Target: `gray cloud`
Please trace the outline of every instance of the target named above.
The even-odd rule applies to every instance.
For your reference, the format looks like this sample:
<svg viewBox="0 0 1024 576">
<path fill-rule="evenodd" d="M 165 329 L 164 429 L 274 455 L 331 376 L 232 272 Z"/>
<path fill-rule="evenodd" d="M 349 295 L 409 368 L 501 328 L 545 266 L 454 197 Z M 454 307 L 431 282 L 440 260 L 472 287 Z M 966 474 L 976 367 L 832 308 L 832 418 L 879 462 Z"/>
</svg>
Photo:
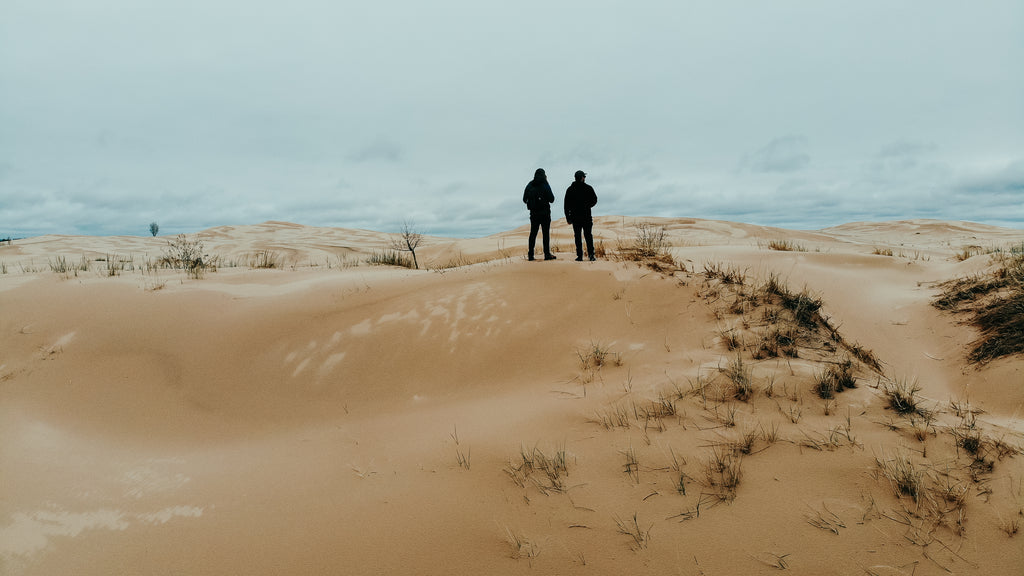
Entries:
<svg viewBox="0 0 1024 576">
<path fill-rule="evenodd" d="M 810 156 L 807 151 L 807 140 L 802 136 L 785 136 L 774 139 L 766 145 L 754 152 L 744 156 L 740 163 L 741 170 L 764 173 L 779 172 L 793 172 L 805 168 L 810 162 Z"/>
</svg>

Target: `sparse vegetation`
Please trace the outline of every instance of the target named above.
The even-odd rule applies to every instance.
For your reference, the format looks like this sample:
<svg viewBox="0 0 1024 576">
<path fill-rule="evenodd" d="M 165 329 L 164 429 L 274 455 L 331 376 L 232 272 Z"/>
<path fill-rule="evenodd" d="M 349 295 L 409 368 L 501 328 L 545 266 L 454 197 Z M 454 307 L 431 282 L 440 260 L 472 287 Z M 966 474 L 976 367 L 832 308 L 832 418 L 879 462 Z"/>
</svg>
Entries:
<svg viewBox="0 0 1024 576">
<path fill-rule="evenodd" d="M 730 361 L 728 366 L 720 369 L 732 385 L 731 393 L 734 398 L 741 401 L 747 401 L 753 396 L 754 390 L 753 381 L 750 370 L 743 362 L 742 357 L 737 355 L 734 359 Z"/>
<path fill-rule="evenodd" d="M 468 447 L 463 449 L 457 432 L 457 428 L 456 426 L 451 434 L 451 437 L 454 441 L 456 449 L 456 459 L 459 466 L 467 470 L 471 470 L 471 452 Z"/>
<path fill-rule="evenodd" d="M 917 393 L 922 390 L 916 379 L 912 380 L 904 378 L 884 379 L 879 383 L 883 393 L 888 400 L 889 407 L 901 415 L 919 413 L 921 410 L 919 406 L 921 400 Z"/>
<path fill-rule="evenodd" d="M 616 517 L 615 521 L 620 533 L 628 536 L 632 539 L 632 543 L 631 547 L 635 550 L 647 548 L 650 537 L 650 531 L 653 526 L 649 526 L 646 530 L 641 528 L 636 513 L 634 513 L 631 519 L 626 520 Z"/>
<path fill-rule="evenodd" d="M 973 245 L 963 246 L 963 248 L 953 256 L 956 261 L 964 261 L 974 256 L 986 253 L 985 249 L 981 246 Z"/>
<path fill-rule="evenodd" d="M 744 428 L 739 433 L 735 440 L 730 441 L 729 446 L 736 454 L 743 455 L 749 455 L 754 452 L 754 447 L 760 436 L 759 430 L 752 428 Z"/>
<path fill-rule="evenodd" d="M 856 380 L 852 373 L 853 367 L 853 363 L 848 359 L 844 359 L 836 363 L 830 364 L 820 373 L 815 378 L 814 390 L 820 398 L 828 400 L 834 398 L 835 394 L 856 387 Z"/>
<path fill-rule="evenodd" d="M 529 559 L 536 558 L 540 553 L 540 549 L 537 544 L 523 534 L 506 528 L 506 537 L 507 541 L 511 547 L 511 558 L 516 559 L 526 558 Z"/>
<path fill-rule="evenodd" d="M 954 280 L 942 284 L 942 294 L 932 302 L 937 308 L 955 313 L 963 313 L 969 317 L 969 322 L 980 330 L 980 336 L 972 345 L 967 358 L 974 363 L 985 363 L 1002 357 L 1024 353 L 1024 251 L 1015 247 L 1008 250 L 993 253 L 993 262 L 999 265 L 988 273 Z"/>
<path fill-rule="evenodd" d="M 625 462 L 623 466 L 623 471 L 634 483 L 639 484 L 640 480 L 639 471 L 639 464 L 634 450 L 631 445 L 627 450 L 623 451 Z"/>
<path fill-rule="evenodd" d="M 617 404 L 605 410 L 597 412 L 595 422 L 599 424 L 605 429 L 624 428 L 628 428 L 631 426 L 629 413 L 623 404 Z"/>
<path fill-rule="evenodd" d="M 83 254 L 78 263 L 73 262 L 63 255 L 60 255 L 51 260 L 48 260 L 48 264 L 51 271 L 56 273 L 66 279 L 72 276 L 77 277 L 79 272 L 87 272 L 90 268 L 90 264 Z"/>
<path fill-rule="evenodd" d="M 103 260 L 106 264 L 106 275 L 109 277 L 119 276 L 127 268 L 134 268 L 134 263 L 132 258 L 128 257 L 124 257 L 114 254 L 115 255 L 108 254 Z"/>
<path fill-rule="evenodd" d="M 707 461 L 705 467 L 705 475 L 708 486 L 718 490 L 718 497 L 725 500 L 734 500 L 742 475 L 742 456 L 731 450 L 721 450 L 717 447 L 712 450 L 712 455 Z"/>
<path fill-rule="evenodd" d="M 717 280 L 726 285 L 744 285 L 746 281 L 747 272 L 734 266 L 727 266 L 720 263 L 713 263 L 709 262 L 704 264 L 704 272 L 707 278 Z"/>
<path fill-rule="evenodd" d="M 1007 519 L 1002 520 L 999 528 L 1011 538 L 1017 535 L 1020 531 L 1021 519 L 1020 515 Z"/>
<path fill-rule="evenodd" d="M 808 251 L 805 246 L 790 240 L 780 239 L 773 239 L 768 242 L 767 246 L 770 250 L 781 251 L 789 251 L 806 252 Z"/>
<path fill-rule="evenodd" d="M 160 265 L 167 268 L 184 270 L 193 279 L 201 279 L 206 271 L 215 271 L 219 258 L 205 255 L 203 242 L 197 238 L 189 239 L 185 234 L 181 234 L 168 241 L 160 261 Z"/>
<path fill-rule="evenodd" d="M 638 262 L 653 270 L 661 272 L 673 273 L 680 268 L 669 251 L 671 244 L 668 240 L 666 228 L 646 223 L 640 223 L 635 226 L 635 233 L 632 239 L 627 242 L 619 241 L 616 255 L 619 259 Z M 602 243 L 596 250 L 596 255 L 600 257 L 605 250 Z"/>
<path fill-rule="evenodd" d="M 429 268 L 436 271 L 442 271 L 469 266 L 475 263 L 473 260 L 466 256 L 461 251 L 457 254 L 453 255 L 446 261 L 442 263 L 432 263 L 428 265 Z"/>
<path fill-rule="evenodd" d="M 619 367 L 622 363 L 621 354 L 612 352 L 609 346 L 593 341 L 584 349 L 577 350 L 577 355 L 582 369 L 587 370 L 597 370 L 610 363 Z"/>
<path fill-rule="evenodd" d="M 558 446 L 550 457 L 536 446 L 530 450 L 522 446 L 518 462 L 510 460 L 505 471 L 517 485 L 524 488 L 529 484 L 538 488 L 542 493 L 547 494 L 551 492 L 562 492 L 566 491 L 565 479 L 568 474 L 568 463 L 564 446 Z"/>
<path fill-rule="evenodd" d="M 416 250 L 424 240 L 423 235 L 417 231 L 412 223 L 405 221 L 397 237 L 392 242 L 392 248 L 396 251 L 401 252 L 406 251 L 411 254 L 412 264 L 411 268 L 418 269 L 418 261 L 416 255 Z"/>
<path fill-rule="evenodd" d="M 889 482 L 896 496 L 908 496 L 913 499 L 915 503 L 919 502 L 924 493 L 924 472 L 915 465 L 906 451 L 899 451 L 889 457 L 876 458 L 877 467 Z"/>
<path fill-rule="evenodd" d="M 413 269 L 415 265 L 411 257 L 402 254 L 396 250 L 374 251 L 366 260 L 366 263 L 370 265 L 392 266 L 396 266 Z"/>
<path fill-rule="evenodd" d="M 667 254 L 667 250 L 671 245 L 667 239 L 667 230 L 663 227 L 659 227 L 649 224 L 643 223 L 637 225 L 632 248 L 636 255 L 642 258 L 655 258 L 662 257 Z"/>
<path fill-rule="evenodd" d="M 881 372 L 882 368 L 880 362 L 872 351 L 862 346 L 858 343 L 853 343 L 848 346 L 848 348 L 855 358 L 864 364 L 877 372 Z"/>
<path fill-rule="evenodd" d="M 249 267 L 257 269 L 275 269 L 280 267 L 280 257 L 277 252 L 269 250 L 262 250 L 255 253 L 249 260 Z"/>
</svg>

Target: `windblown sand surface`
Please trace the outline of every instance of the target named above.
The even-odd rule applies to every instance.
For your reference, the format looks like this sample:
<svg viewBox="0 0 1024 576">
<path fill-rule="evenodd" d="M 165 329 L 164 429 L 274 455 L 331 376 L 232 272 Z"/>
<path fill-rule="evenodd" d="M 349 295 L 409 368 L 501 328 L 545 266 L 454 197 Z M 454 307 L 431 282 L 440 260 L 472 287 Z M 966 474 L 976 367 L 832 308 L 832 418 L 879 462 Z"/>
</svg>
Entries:
<svg viewBox="0 0 1024 576">
<path fill-rule="evenodd" d="M 603 217 L 594 228 L 609 255 L 594 263 L 573 262 L 569 227 L 555 222 L 558 261 L 525 262 L 526 228 L 470 241 L 428 237 L 417 254 L 428 270 L 368 266 L 365 257 L 389 245 L 388 234 L 277 223 L 215 228 L 197 235 L 222 266 L 199 280 L 169 269 L 147 269 L 163 252 L 168 238 L 45 236 L 0 247 L 0 573 L 16 575 L 205 574 L 769 574 L 1024 574 L 1024 534 L 1011 534 L 1024 520 L 1024 359 L 1018 356 L 975 367 L 964 360 L 976 331 L 930 305 L 938 282 L 988 269 L 990 257 L 954 258 L 965 246 L 1000 247 L 1024 242 L 1024 232 L 960 222 L 914 221 L 852 224 L 810 233 L 713 221 Z M 791 289 L 818 297 L 835 334 L 820 330 L 783 355 L 758 353 L 756 336 L 771 327 L 775 312 L 763 301 L 746 299 L 772 274 Z M 657 269 L 612 255 L 644 222 L 666 229 L 678 267 Z M 849 359 L 857 385 L 826 402 L 813 391 L 815 379 Z M 889 407 L 885 385 L 918 380 L 919 411 L 901 415 Z M 714 268 L 745 272 L 743 287 L 706 275 Z M 261 250 L 276 256 L 278 269 L 250 268 Z M 880 370 L 853 358 L 853 349 L 872 351 Z M 105 268 L 116 256 L 130 262 L 114 277 Z M 749 378 L 750 397 L 736 393 L 735 375 Z M 59 258 L 88 270 L 50 271 Z M 790 242 L 802 251 L 769 250 L 771 240 Z M 911 484 L 888 477 L 902 464 Z M 983 447 L 963 445 L 974 433 Z"/>
</svg>

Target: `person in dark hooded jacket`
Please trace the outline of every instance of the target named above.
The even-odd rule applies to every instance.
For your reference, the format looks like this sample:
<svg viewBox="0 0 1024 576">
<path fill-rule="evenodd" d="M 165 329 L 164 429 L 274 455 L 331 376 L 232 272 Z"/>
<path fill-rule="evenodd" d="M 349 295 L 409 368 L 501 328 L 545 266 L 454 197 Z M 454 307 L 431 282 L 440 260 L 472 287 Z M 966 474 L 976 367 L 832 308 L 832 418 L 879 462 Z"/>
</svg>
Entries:
<svg viewBox="0 0 1024 576">
<path fill-rule="evenodd" d="M 552 260 L 556 258 L 550 251 L 550 233 L 551 211 L 550 206 L 555 200 L 553 193 L 547 181 L 546 174 L 542 168 L 538 168 L 533 179 L 526 185 L 523 196 L 523 200 L 530 212 L 531 231 L 529 236 L 528 253 L 528 259 L 533 261 L 537 234 L 540 228 L 543 235 L 542 240 L 545 260 Z"/>
<path fill-rule="evenodd" d="M 597 204 L 597 198 L 595 190 L 589 185 L 585 183 L 586 174 L 582 171 L 576 171 L 575 180 L 568 188 L 564 200 L 564 209 L 567 221 L 573 226 L 574 236 L 577 256 L 576 261 L 583 261 L 583 248 L 581 235 L 585 238 L 588 257 L 590 261 L 595 261 L 595 251 L 592 233 L 593 222 L 591 208 Z"/>
</svg>

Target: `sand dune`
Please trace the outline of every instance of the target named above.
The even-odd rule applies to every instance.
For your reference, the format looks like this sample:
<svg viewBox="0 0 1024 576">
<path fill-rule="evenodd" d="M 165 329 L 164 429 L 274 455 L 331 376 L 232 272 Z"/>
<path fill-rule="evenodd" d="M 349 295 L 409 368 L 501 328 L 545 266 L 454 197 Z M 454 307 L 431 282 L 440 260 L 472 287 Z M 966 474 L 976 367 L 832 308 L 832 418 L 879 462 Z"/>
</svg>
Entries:
<svg viewBox="0 0 1024 576">
<path fill-rule="evenodd" d="M 556 262 L 525 262 L 526 227 L 476 239 L 426 238 L 417 254 L 425 270 L 366 265 L 366 257 L 389 246 L 389 234 L 275 222 L 214 228 L 195 235 L 220 265 L 200 279 L 156 266 L 168 238 L 43 236 L 0 247 L 0 574 L 708 574 L 1024 574 L 1024 535 L 1012 533 L 1024 520 L 1024 360 L 1019 355 L 978 366 L 965 360 L 975 330 L 931 305 L 939 282 L 990 268 L 985 250 L 1024 243 L 1024 232 L 964 222 L 912 221 L 849 224 L 819 231 L 796 231 L 709 220 L 601 217 L 594 228 L 606 256 L 593 263 L 572 262 L 571 231 L 562 220 L 553 224 Z M 665 231 L 676 266 L 647 264 L 621 256 L 643 224 Z M 758 290 L 772 275 L 785 286 L 823 302 L 818 320 L 787 322 L 777 294 Z M 816 380 L 846 363 L 857 385 L 824 401 L 814 390 Z M 901 415 L 889 406 L 885 386 L 917 380 L 919 410 Z M 759 350 L 756 338 L 780 326 L 800 331 L 788 354 Z M 709 268 L 745 274 L 744 285 L 722 281 Z M 274 259 L 275 269 L 253 268 L 261 253 Z M 870 350 L 879 366 L 853 354 Z M 739 393 L 736 377 L 747 378 L 748 393 Z"/>
</svg>

